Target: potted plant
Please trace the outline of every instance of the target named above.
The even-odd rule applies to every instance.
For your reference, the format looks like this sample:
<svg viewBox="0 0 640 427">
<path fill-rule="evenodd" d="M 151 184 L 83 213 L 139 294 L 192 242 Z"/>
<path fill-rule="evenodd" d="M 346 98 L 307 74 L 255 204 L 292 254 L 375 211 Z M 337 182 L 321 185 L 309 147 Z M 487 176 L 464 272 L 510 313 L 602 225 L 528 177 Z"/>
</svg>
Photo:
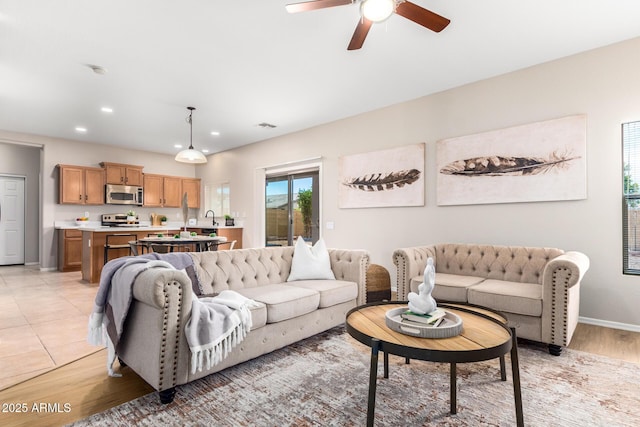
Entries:
<svg viewBox="0 0 640 427">
<path fill-rule="evenodd" d="M 167 217 L 165 215 L 161 215 L 160 217 L 160 221 L 162 226 L 166 226 L 167 224 Z"/>
<path fill-rule="evenodd" d="M 225 225 L 228 226 L 234 226 L 234 218 L 229 215 L 224 215 L 225 221 Z"/>
<path fill-rule="evenodd" d="M 136 219 L 136 215 L 135 211 L 131 210 L 130 210 L 126 212 L 127 218 L 127 223 L 135 223 Z"/>
</svg>

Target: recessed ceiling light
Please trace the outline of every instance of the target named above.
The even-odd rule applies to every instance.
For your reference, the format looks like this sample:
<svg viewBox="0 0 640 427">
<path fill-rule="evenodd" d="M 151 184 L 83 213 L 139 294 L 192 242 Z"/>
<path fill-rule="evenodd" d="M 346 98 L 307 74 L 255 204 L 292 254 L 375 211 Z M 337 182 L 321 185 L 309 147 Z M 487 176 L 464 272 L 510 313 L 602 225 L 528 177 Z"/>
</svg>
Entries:
<svg viewBox="0 0 640 427">
<path fill-rule="evenodd" d="M 207 149 L 202 149 L 201 151 L 204 153 L 208 153 L 210 151 Z"/>
<path fill-rule="evenodd" d="M 102 112 L 107 113 L 113 113 L 113 109 L 109 107 L 102 107 L 101 110 Z"/>
<path fill-rule="evenodd" d="M 213 136 L 219 136 L 220 134 L 220 132 L 218 131 L 212 131 L 211 134 Z"/>
<path fill-rule="evenodd" d="M 87 129 L 83 127 L 75 127 L 76 132 L 82 133 L 86 133 L 87 131 Z"/>
<path fill-rule="evenodd" d="M 174 144 L 174 148 L 181 148 L 184 147 L 180 144 Z"/>
</svg>

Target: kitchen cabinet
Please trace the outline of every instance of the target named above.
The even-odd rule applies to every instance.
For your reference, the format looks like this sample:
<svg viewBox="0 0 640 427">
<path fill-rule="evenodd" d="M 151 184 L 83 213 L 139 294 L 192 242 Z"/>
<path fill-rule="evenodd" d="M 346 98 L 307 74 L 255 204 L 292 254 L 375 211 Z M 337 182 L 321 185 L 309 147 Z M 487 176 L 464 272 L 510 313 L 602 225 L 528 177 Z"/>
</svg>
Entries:
<svg viewBox="0 0 640 427">
<path fill-rule="evenodd" d="M 59 204 L 68 204 L 99 205 L 104 204 L 104 170 L 100 168 L 66 165 L 58 165 L 59 171 Z"/>
<path fill-rule="evenodd" d="M 188 208 L 200 208 L 200 179 L 190 178 L 182 178 L 181 182 L 182 188 L 182 194 L 187 193 L 188 201 Z"/>
<path fill-rule="evenodd" d="M 242 249 L 243 247 L 242 237 L 243 233 L 243 228 L 218 228 L 218 233 L 217 231 L 218 236 L 222 237 L 226 237 L 229 242 L 236 240 L 236 245 L 235 243 L 234 249 Z M 225 247 L 223 246 L 220 248 L 225 249 Z"/>
<path fill-rule="evenodd" d="M 149 207 L 181 207 L 182 182 L 180 177 L 174 177 L 151 174 L 144 174 L 143 180 L 144 196 L 144 206 Z"/>
<path fill-rule="evenodd" d="M 106 177 L 106 184 L 115 184 L 135 186 L 143 186 L 143 166 L 132 165 L 106 162 L 99 163 L 105 169 Z"/>
<path fill-rule="evenodd" d="M 82 264 L 82 234 L 81 230 L 75 229 L 60 229 L 58 232 L 58 270 L 63 272 L 74 271 L 80 271 Z"/>
</svg>

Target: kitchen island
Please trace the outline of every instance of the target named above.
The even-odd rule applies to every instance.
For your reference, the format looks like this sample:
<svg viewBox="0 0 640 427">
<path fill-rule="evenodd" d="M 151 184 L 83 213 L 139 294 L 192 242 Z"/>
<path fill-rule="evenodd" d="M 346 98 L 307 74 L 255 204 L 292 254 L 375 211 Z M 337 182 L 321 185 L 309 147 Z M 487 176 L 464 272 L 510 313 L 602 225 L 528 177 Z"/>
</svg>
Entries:
<svg viewBox="0 0 640 427">
<path fill-rule="evenodd" d="M 137 236 L 131 240 L 143 238 L 152 233 L 160 233 L 168 235 L 174 235 L 184 228 L 177 223 L 170 223 L 165 226 L 152 226 L 148 223 L 129 227 L 125 226 L 104 226 L 98 221 L 89 221 L 85 224 L 79 225 L 73 221 L 60 221 L 55 224 L 58 236 L 58 267 L 60 271 L 82 271 L 82 279 L 92 283 L 98 283 L 104 262 L 104 247 L 107 234 L 131 233 Z M 218 236 L 226 238 L 228 242 L 236 241 L 234 248 L 238 249 L 242 248 L 242 241 L 243 227 L 211 225 L 206 223 L 200 223 L 187 227 L 188 231 L 195 232 L 199 235 L 208 235 L 215 231 Z M 117 250 L 111 249 L 109 253 L 109 260 L 119 256 L 126 256 L 130 254 L 127 248 Z"/>
</svg>

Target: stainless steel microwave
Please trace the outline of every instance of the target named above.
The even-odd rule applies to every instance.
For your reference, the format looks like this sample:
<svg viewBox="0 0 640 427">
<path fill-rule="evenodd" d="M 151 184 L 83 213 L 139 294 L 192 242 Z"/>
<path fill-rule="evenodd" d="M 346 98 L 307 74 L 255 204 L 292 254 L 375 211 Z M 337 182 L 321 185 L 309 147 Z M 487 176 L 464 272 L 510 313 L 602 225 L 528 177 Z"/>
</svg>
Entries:
<svg viewBox="0 0 640 427">
<path fill-rule="evenodd" d="M 143 188 L 136 186 L 105 184 L 105 204 L 130 205 L 143 205 Z"/>
</svg>

